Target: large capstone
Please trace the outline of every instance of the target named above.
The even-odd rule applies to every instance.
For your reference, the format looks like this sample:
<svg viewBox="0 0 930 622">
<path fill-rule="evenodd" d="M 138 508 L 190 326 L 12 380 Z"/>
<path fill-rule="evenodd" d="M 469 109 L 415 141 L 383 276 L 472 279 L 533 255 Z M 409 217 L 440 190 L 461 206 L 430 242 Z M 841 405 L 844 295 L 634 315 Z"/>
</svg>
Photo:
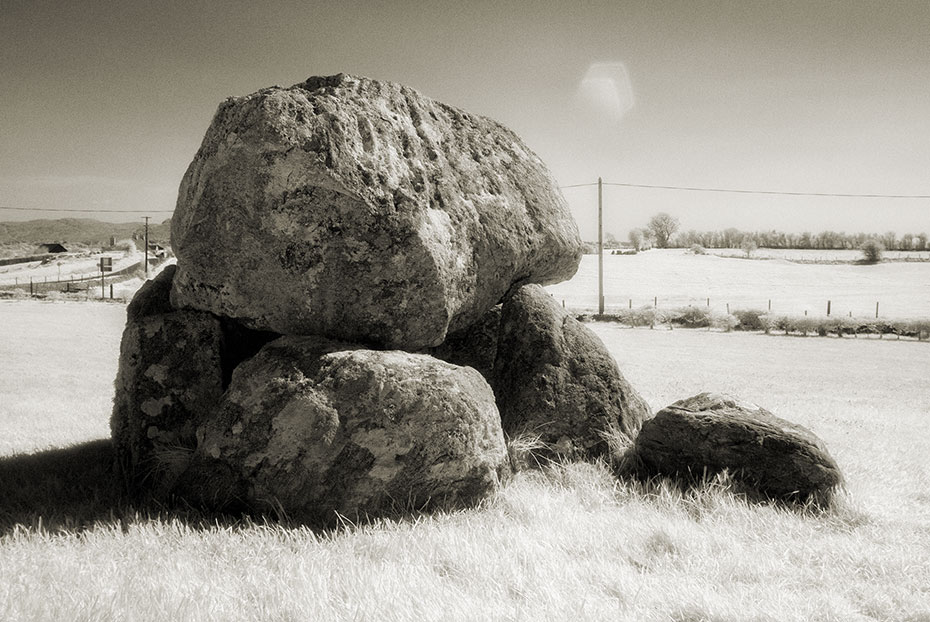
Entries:
<svg viewBox="0 0 930 622">
<path fill-rule="evenodd" d="M 632 463 L 641 475 L 648 477 L 661 475 L 691 482 L 726 471 L 744 491 L 781 501 L 828 505 L 843 480 L 839 467 L 819 438 L 809 429 L 776 416 L 762 407 L 722 394 L 702 393 L 674 403 L 658 412 L 654 418 L 644 423 L 635 443 Z"/>
<path fill-rule="evenodd" d="M 293 519 L 327 524 L 342 516 L 353 519 L 407 511 L 471 506 L 497 489 L 507 464 L 503 433 L 491 388 L 476 370 L 445 363 L 427 355 L 395 351 L 376 351 L 315 337 L 283 337 L 266 345 L 256 356 L 237 367 L 216 416 L 203 424 L 198 432 L 198 448 L 187 472 L 182 477 L 176 492 L 194 503 L 218 510 L 231 508 L 283 514 Z"/>
<path fill-rule="evenodd" d="M 403 85 L 341 75 L 313 78 L 289 88 L 271 87 L 247 96 L 227 99 L 219 108 L 181 184 L 172 226 L 172 243 L 179 265 L 172 293 L 174 306 L 193 308 L 236 319 L 253 328 L 295 335 L 319 334 L 349 341 L 412 350 L 441 344 L 446 334 L 467 328 L 517 283 L 554 283 L 571 277 L 576 270 L 583 246 L 564 199 L 545 165 L 514 133 L 498 123 L 430 99 Z"/>
<path fill-rule="evenodd" d="M 612 441 L 622 446 L 632 441 L 651 411 L 648 405 L 622 375 L 615 361 L 599 338 L 585 326 L 565 312 L 543 288 L 537 285 L 528 285 L 519 288 L 503 302 L 494 369 L 494 387 L 505 433 L 515 437 L 526 434 L 539 437 L 549 450 L 541 453 L 566 458 L 593 458 L 609 455 Z"/>
</svg>

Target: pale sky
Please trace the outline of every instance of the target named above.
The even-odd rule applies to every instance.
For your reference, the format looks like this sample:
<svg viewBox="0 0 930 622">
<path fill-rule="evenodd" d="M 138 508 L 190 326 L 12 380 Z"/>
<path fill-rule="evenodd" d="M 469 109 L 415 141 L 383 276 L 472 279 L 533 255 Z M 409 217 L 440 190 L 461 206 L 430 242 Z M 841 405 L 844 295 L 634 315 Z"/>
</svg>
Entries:
<svg viewBox="0 0 930 622">
<path fill-rule="evenodd" d="M 596 181 L 807 192 L 930 195 L 930 1 L 888 1 L 580 2 L 214 2 L 202 0 L 104 1 L 0 0 L 0 206 L 39 209 L 146 210 L 158 222 L 171 215 L 180 181 L 220 101 L 274 84 L 291 85 L 312 76 L 343 72 L 405 83 L 436 99 L 493 118 L 514 129 L 545 160 L 561 185 Z M 684 229 L 747 229 L 930 232 L 930 200 L 850 199 L 730 195 L 606 187 L 604 228 L 621 239 L 659 210 L 678 216 Z M 585 239 L 596 238 L 596 188 L 564 190 Z M 71 216 L 123 221 L 142 217 L 135 213 L 74 213 L 0 210 L 0 220 Z"/>
</svg>

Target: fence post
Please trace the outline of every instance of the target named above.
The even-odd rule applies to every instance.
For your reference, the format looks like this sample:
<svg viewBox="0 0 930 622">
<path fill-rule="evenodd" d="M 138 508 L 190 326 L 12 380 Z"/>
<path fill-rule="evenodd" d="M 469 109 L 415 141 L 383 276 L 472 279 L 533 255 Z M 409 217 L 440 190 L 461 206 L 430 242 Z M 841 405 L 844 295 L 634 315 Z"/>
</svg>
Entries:
<svg viewBox="0 0 930 622">
<path fill-rule="evenodd" d="M 879 303 L 877 300 L 875 308 L 875 318 L 877 319 L 879 316 Z"/>
<path fill-rule="evenodd" d="M 710 305 L 710 299 L 708 296 L 707 301 L 707 307 L 711 306 Z"/>
<path fill-rule="evenodd" d="M 730 313 L 730 304 L 728 303 L 726 303 L 726 308 L 728 316 Z"/>
<path fill-rule="evenodd" d="M 31 276 L 30 278 L 30 296 L 31 298 L 34 294 L 33 280 Z"/>
<path fill-rule="evenodd" d="M 771 299 L 769 299 L 768 302 L 768 312 L 771 312 Z"/>
<path fill-rule="evenodd" d="M 829 299 L 827 302 L 827 310 L 826 314 L 829 318 L 831 311 L 831 302 Z"/>
<path fill-rule="evenodd" d="M 632 299 L 629 299 L 628 308 L 631 309 L 632 309 Z"/>
<path fill-rule="evenodd" d="M 657 296 L 655 296 L 654 299 L 654 307 L 657 308 Z"/>
<path fill-rule="evenodd" d="M 110 299 L 113 300 L 114 296 L 113 288 L 113 284 L 112 283 L 109 285 Z M 563 307 L 564 305 L 564 300 L 563 302 Z"/>
</svg>

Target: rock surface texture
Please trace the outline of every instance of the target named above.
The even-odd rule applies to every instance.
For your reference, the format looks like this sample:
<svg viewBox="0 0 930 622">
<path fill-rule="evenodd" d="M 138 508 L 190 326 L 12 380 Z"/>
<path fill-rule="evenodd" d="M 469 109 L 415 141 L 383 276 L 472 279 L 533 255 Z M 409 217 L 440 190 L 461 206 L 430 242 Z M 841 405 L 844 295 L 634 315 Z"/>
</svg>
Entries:
<svg viewBox="0 0 930 622">
<path fill-rule="evenodd" d="M 196 445 L 195 433 L 198 426 L 208 420 L 229 382 L 234 367 L 255 354 L 264 344 L 277 335 L 244 328 L 232 320 L 193 310 L 175 310 L 170 306 L 169 294 L 176 266 L 168 266 L 155 278 L 144 285 L 127 308 L 127 322 L 122 339 L 111 424 L 111 435 L 119 474 L 132 488 L 143 488 L 159 495 L 169 492 L 176 478 L 186 464 L 186 457 Z"/>
<path fill-rule="evenodd" d="M 608 434 L 631 440 L 651 411 L 624 379 L 598 337 L 562 310 L 540 285 L 572 277 L 583 248 L 566 203 L 544 164 L 510 131 L 495 122 L 429 99 L 404 86 L 339 74 L 226 100 L 219 108 L 181 184 L 172 226 L 172 247 L 179 261 L 141 289 L 130 305 L 121 350 L 111 427 L 118 471 L 139 500 L 182 501 L 212 510 L 257 512 L 317 524 L 423 510 L 474 506 L 494 492 L 514 465 L 530 462 L 508 456 L 504 434 L 536 433 L 545 443 L 544 457 L 591 458 L 609 453 Z"/>
<path fill-rule="evenodd" d="M 555 455 L 570 458 L 589 458 L 607 455 L 609 448 L 603 434 L 618 434 L 626 441 L 632 440 L 651 411 L 648 405 L 624 378 L 604 345 L 596 335 L 564 311 L 540 285 L 528 285 L 519 288 L 503 302 L 493 382 L 505 433 L 514 436 L 525 433 L 539 435 Z"/>
<path fill-rule="evenodd" d="M 172 304 L 237 319 L 249 327 L 296 335 L 317 334 L 349 341 L 410 350 L 439 345 L 447 333 L 466 329 L 517 284 L 558 282 L 574 275 L 582 250 L 577 228 L 546 165 L 512 132 L 497 123 L 427 98 L 405 86 L 342 75 L 313 78 L 289 88 L 272 87 L 244 97 L 231 98 L 220 106 L 197 154 L 182 181 L 172 225 L 172 244 L 179 266 L 172 293 Z"/>
<path fill-rule="evenodd" d="M 635 457 L 642 475 L 663 475 L 692 481 L 727 470 L 738 483 L 769 498 L 791 502 L 828 504 L 843 479 L 838 466 L 820 439 L 808 429 L 775 416 L 763 408 L 720 394 L 702 393 L 693 397 L 679 401 L 658 412 L 654 418 L 644 423 L 634 446 Z"/>
<path fill-rule="evenodd" d="M 469 506 L 496 490 L 506 465 L 506 450 L 492 391 L 477 370 L 445 363 L 426 355 L 395 351 L 373 351 L 316 337 L 283 337 L 266 345 L 256 356 L 238 367 L 216 416 L 199 430 L 198 449 L 181 488 L 193 501 L 218 508 L 239 503 L 265 511 L 282 511 L 289 517 L 316 522 L 333 522 L 337 514 L 351 518 L 415 509 Z"/>
<path fill-rule="evenodd" d="M 175 267 L 169 266 L 155 279 L 146 283 L 133 299 L 127 310 L 127 323 L 122 338 L 111 428 L 114 450 L 120 472 L 133 486 L 145 485 L 153 489 L 166 489 L 178 473 L 172 458 L 177 448 L 194 448 L 196 427 L 223 394 L 222 352 L 223 336 L 220 320 L 210 314 L 191 310 L 174 311 L 168 303 L 168 294 Z"/>
</svg>

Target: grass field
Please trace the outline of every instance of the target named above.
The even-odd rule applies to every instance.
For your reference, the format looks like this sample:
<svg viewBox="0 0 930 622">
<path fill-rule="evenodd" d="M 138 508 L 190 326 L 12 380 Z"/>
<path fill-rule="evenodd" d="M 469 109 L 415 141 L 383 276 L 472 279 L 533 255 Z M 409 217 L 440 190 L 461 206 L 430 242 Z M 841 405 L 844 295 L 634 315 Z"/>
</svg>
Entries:
<svg viewBox="0 0 930 622">
<path fill-rule="evenodd" d="M 618 483 L 602 465 L 571 465 L 518 476 L 481 509 L 321 532 L 285 525 L 221 522 L 206 526 L 189 514 L 138 515 L 107 485 L 105 437 L 124 307 L 94 303 L 0 302 L 0 494 L 0 620 L 678 620 L 930 620 L 930 395 L 926 382 L 930 351 L 925 343 L 843 339 L 811 339 L 679 330 L 622 329 L 609 324 L 591 324 L 618 360 L 624 372 L 655 409 L 704 389 L 732 392 L 812 429 L 824 439 L 847 476 L 849 488 L 836 508 L 821 515 L 747 504 L 716 483 L 688 494 L 669 487 Z M 84 442 L 69 449 L 49 448 Z"/>
<path fill-rule="evenodd" d="M 853 249 L 831 249 L 827 250 L 813 249 L 784 249 L 758 248 L 752 252 L 751 259 L 786 259 L 791 261 L 810 262 L 853 262 L 863 259 L 863 254 L 861 250 Z M 930 261 L 930 251 L 911 251 L 885 250 L 882 254 L 886 260 Z M 706 253 L 719 256 L 740 257 L 746 257 L 745 251 L 738 249 L 712 249 L 705 249 Z"/>
<path fill-rule="evenodd" d="M 876 301 L 882 318 L 930 317 L 930 262 L 888 263 L 873 265 L 826 264 L 801 264 L 777 259 L 757 261 L 708 255 L 693 255 L 682 249 L 655 250 L 628 256 L 604 255 L 604 287 L 606 308 L 628 307 L 631 298 L 633 308 L 652 304 L 657 296 L 659 308 L 679 307 L 689 305 L 706 306 L 708 297 L 713 311 L 725 312 L 728 302 L 732 309 L 767 309 L 771 299 L 773 314 L 825 315 L 828 300 L 832 301 L 832 315 L 842 316 L 874 317 Z M 584 255 L 575 278 L 546 288 L 551 294 L 571 308 L 579 310 L 597 309 L 597 255 Z"/>
</svg>

